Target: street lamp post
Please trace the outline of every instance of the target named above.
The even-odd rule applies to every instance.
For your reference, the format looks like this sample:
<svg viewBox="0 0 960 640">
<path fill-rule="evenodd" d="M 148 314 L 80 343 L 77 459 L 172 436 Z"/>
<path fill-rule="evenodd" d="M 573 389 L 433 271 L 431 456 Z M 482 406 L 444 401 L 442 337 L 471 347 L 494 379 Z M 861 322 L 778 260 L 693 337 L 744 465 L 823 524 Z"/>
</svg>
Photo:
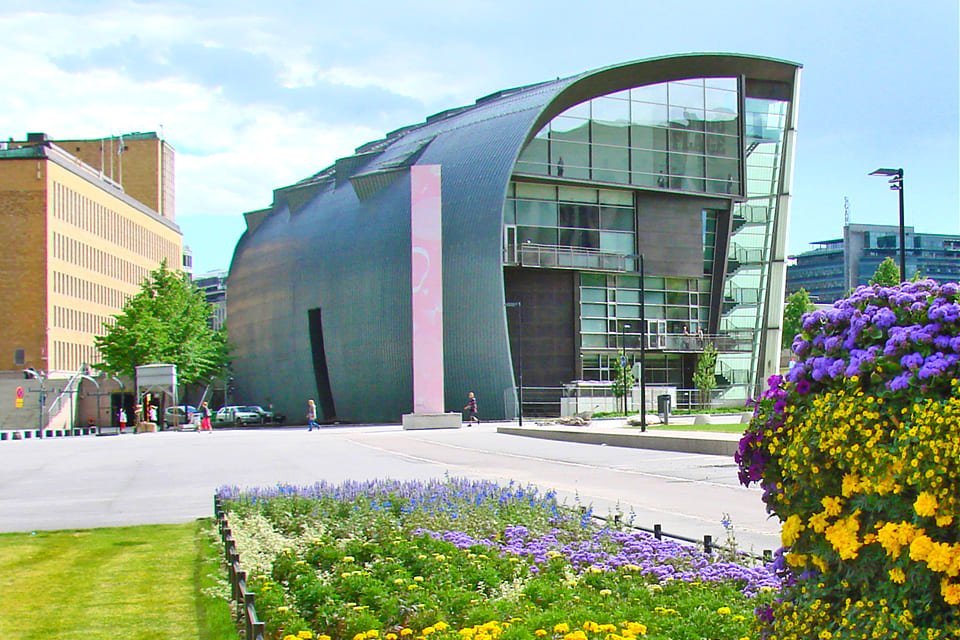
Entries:
<svg viewBox="0 0 960 640">
<path fill-rule="evenodd" d="M 641 432 L 645 432 L 647 427 L 646 418 L 645 368 L 646 334 L 645 307 L 645 279 L 644 258 L 641 253 L 638 257 L 639 266 L 640 296 L 640 369 L 639 375 L 640 381 L 640 391 L 641 401 L 640 405 L 641 425 Z"/>
<path fill-rule="evenodd" d="M 904 172 L 903 168 L 894 169 L 886 168 L 880 168 L 868 174 L 874 176 L 884 176 L 889 178 L 890 189 L 899 191 L 899 252 L 900 274 L 901 282 L 907 280 L 906 264 L 905 241 L 904 193 Z"/>
<path fill-rule="evenodd" d="M 626 381 L 626 366 L 627 362 L 626 353 L 625 330 L 630 329 L 632 325 L 628 324 L 620 324 L 620 330 L 621 358 L 620 363 L 624 382 Z M 624 383 L 624 394 L 623 406 L 624 414 L 626 415 L 628 411 L 628 404 L 627 395 L 628 391 Z"/>
<path fill-rule="evenodd" d="M 522 346 L 523 330 L 522 307 L 521 301 L 505 302 L 506 307 L 511 308 L 517 308 L 518 312 L 518 338 L 517 342 L 518 346 L 517 352 L 518 358 L 518 426 L 523 427 L 523 369 Z"/>
</svg>

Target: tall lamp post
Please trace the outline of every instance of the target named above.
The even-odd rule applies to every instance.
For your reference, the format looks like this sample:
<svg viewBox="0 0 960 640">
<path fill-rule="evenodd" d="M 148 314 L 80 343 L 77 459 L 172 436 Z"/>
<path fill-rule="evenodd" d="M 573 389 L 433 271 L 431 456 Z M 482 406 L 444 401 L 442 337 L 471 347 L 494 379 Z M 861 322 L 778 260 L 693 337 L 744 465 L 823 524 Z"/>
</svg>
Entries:
<svg viewBox="0 0 960 640">
<path fill-rule="evenodd" d="M 642 254 L 637 255 L 639 265 L 640 287 L 640 368 L 639 374 L 640 382 L 641 408 L 640 412 L 641 418 L 641 432 L 645 432 L 647 427 L 646 420 L 645 365 L 646 339 L 645 302 L 645 277 L 644 258 Z"/>
<path fill-rule="evenodd" d="M 522 346 L 523 331 L 522 308 L 521 300 L 513 302 L 506 302 L 505 306 L 509 308 L 517 308 L 518 312 L 518 350 L 517 348 L 518 356 L 518 426 L 523 427 L 523 369 Z"/>
<path fill-rule="evenodd" d="M 904 197 L 904 172 L 903 168 L 894 169 L 886 168 L 880 168 L 868 174 L 872 176 L 884 176 L 889 178 L 890 189 L 899 191 L 899 252 L 900 274 L 901 282 L 907 280 L 906 264 L 905 241 Z"/>
<path fill-rule="evenodd" d="M 627 362 L 626 353 L 625 330 L 630 329 L 632 325 L 628 324 L 620 324 L 620 338 L 621 349 L 620 362 L 624 383 L 626 380 L 626 368 Z M 624 394 L 623 407 L 624 413 L 626 416 L 628 409 L 628 404 L 627 395 L 628 391 L 625 384 L 624 387 Z"/>
</svg>

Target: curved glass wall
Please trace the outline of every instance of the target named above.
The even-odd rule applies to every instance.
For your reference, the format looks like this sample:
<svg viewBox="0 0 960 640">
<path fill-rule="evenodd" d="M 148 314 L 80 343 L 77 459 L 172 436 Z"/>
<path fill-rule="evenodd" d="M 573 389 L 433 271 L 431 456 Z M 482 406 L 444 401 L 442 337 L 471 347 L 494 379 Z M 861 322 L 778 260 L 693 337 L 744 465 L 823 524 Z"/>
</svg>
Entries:
<svg viewBox="0 0 960 640">
<path fill-rule="evenodd" d="M 751 332 L 755 336 L 751 355 L 722 353 L 718 358 L 718 371 L 727 383 L 735 385 L 731 392 L 742 391 L 744 399 L 751 385 L 759 385 L 761 381 L 756 379 L 764 312 L 764 293 L 768 285 L 770 252 L 775 219 L 778 215 L 778 197 L 781 192 L 781 168 L 783 163 L 784 135 L 787 124 L 789 101 L 747 96 L 745 100 L 746 201 L 737 203 L 733 206 L 734 229 L 731 235 L 724 289 L 724 304 L 719 327 L 721 332 Z"/>
<path fill-rule="evenodd" d="M 522 151 L 516 167 L 516 173 L 703 193 L 741 194 L 738 82 L 735 78 L 707 78 L 677 81 L 639 87 L 597 97 L 567 109 L 548 123 Z"/>
</svg>

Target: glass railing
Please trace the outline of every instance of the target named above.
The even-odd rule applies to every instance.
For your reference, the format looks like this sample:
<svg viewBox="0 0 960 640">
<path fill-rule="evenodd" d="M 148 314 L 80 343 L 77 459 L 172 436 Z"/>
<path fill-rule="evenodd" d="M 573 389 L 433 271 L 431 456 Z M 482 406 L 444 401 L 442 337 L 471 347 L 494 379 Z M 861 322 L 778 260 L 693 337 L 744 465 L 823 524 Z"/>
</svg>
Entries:
<svg viewBox="0 0 960 640">
<path fill-rule="evenodd" d="M 506 247 L 503 256 L 504 265 L 516 266 L 620 272 L 634 271 L 634 260 L 623 254 L 592 249 L 528 243 L 512 247 Z"/>
</svg>

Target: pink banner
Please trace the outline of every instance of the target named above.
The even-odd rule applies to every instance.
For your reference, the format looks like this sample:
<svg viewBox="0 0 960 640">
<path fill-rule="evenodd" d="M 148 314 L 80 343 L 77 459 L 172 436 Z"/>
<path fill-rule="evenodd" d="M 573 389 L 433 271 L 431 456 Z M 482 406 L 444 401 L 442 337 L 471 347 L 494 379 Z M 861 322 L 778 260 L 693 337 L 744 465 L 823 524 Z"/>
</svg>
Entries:
<svg viewBox="0 0 960 640">
<path fill-rule="evenodd" d="M 442 261 L 441 200 L 441 165 L 411 166 L 411 255 L 412 265 L 413 379 L 414 413 L 444 413 Z"/>
</svg>

